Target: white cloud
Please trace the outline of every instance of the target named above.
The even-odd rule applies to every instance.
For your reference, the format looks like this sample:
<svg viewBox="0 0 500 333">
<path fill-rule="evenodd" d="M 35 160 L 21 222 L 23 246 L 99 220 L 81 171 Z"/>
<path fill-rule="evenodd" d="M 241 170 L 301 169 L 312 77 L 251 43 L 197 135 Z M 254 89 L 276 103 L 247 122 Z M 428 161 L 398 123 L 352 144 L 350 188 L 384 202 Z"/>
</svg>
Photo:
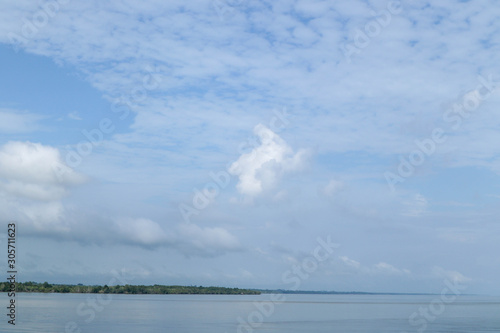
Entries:
<svg viewBox="0 0 500 333">
<path fill-rule="evenodd" d="M 340 271 L 347 272 L 351 274 L 358 274 L 371 276 L 376 275 L 409 275 L 412 273 L 407 269 L 401 269 L 394 266 L 385 262 L 380 262 L 374 265 L 368 266 L 369 265 L 364 265 L 359 262 L 352 259 L 346 256 L 339 256 L 341 266 L 338 267 Z"/>
<path fill-rule="evenodd" d="M 360 263 L 347 257 L 348 256 L 341 256 L 338 258 L 348 266 L 355 268 L 359 268 L 360 267 Z"/>
<path fill-rule="evenodd" d="M 130 241 L 134 244 L 148 246 L 152 246 L 166 244 L 168 240 L 168 238 L 166 234 L 159 224 L 149 219 L 143 218 L 132 219 L 131 217 L 126 219 L 121 219 L 115 222 L 115 226 L 125 241 Z"/>
<path fill-rule="evenodd" d="M 97 243 L 105 244 L 113 241 L 117 243 L 129 245 L 135 245 L 150 249 L 161 247 L 168 248 L 186 256 L 211 257 L 222 255 L 229 252 L 241 251 L 241 246 L 237 238 L 224 228 L 218 227 L 200 227 L 194 224 L 186 224 L 182 223 L 167 229 L 159 223 L 150 219 L 144 218 L 119 218 L 110 223 L 109 228 L 105 228 L 101 227 L 104 233 L 108 233 L 107 239 L 97 240 Z M 90 240 L 85 239 L 86 242 Z"/>
<path fill-rule="evenodd" d="M 457 271 L 447 270 L 443 268 L 438 266 L 434 266 L 432 270 L 432 275 L 438 278 L 448 279 L 449 280 L 453 282 L 462 283 L 470 282 L 472 279 L 468 277 L 464 276 L 464 275 Z"/>
<path fill-rule="evenodd" d="M 27 232 L 31 231 L 44 233 L 49 232 L 69 232 L 71 223 L 66 217 L 66 210 L 61 200 L 68 194 L 68 190 L 73 186 L 84 182 L 85 177 L 63 164 L 59 151 L 55 148 L 37 143 L 11 141 L 0 147 L 0 206 L 6 215 L 25 225 Z"/>
<path fill-rule="evenodd" d="M 70 118 L 70 119 L 79 121 L 83 119 L 79 116 L 79 115 L 77 111 L 73 111 L 67 114 L 68 118 Z"/>
<path fill-rule="evenodd" d="M 70 239 L 85 243 L 103 244 L 108 243 L 116 243 L 141 246 L 147 248 L 160 246 L 174 248 L 187 255 L 210 256 L 219 255 L 230 251 L 241 250 L 237 238 L 221 227 L 212 228 L 208 227 L 202 228 L 195 225 L 178 225 L 172 233 L 167 233 L 159 223 L 147 218 L 109 218 L 102 215 L 79 213 L 80 208 L 66 205 L 63 200 L 69 192 L 70 188 L 85 181 L 85 177 L 64 165 L 58 149 L 38 143 L 24 142 L 10 142 L 0 147 L 0 210 L 23 225 L 26 232 L 64 239 Z M 101 234 L 95 235 L 88 230 L 99 229 Z"/>
<path fill-rule="evenodd" d="M 397 274 L 395 275 L 406 274 L 410 274 L 410 271 L 406 269 L 401 269 L 397 268 L 394 266 L 384 262 L 380 262 L 374 266 L 373 271 L 374 273 L 378 273 L 392 275 Z"/>
<path fill-rule="evenodd" d="M 241 155 L 239 159 L 230 166 L 229 171 L 230 173 L 239 177 L 237 188 L 240 193 L 252 196 L 257 195 L 268 189 L 272 188 L 281 177 L 286 173 L 300 169 L 305 164 L 305 151 L 301 150 L 296 153 L 290 148 L 282 138 L 262 124 L 258 124 L 254 129 L 254 133 L 259 137 L 260 145 L 254 148 L 251 152 Z"/>
<path fill-rule="evenodd" d="M 17 197 L 35 200 L 49 201 L 61 199 L 65 194 L 68 187 L 74 185 L 82 183 L 85 179 L 82 175 L 77 173 L 69 167 L 65 166 L 61 158 L 60 152 L 55 148 L 38 143 L 24 142 L 17 142 L 11 141 L 0 147 L 0 189 L 4 192 Z"/>
<path fill-rule="evenodd" d="M 15 201 L 10 203 L 9 212 L 15 216 L 16 221 L 23 223 L 23 228 L 26 233 L 37 233 L 49 235 L 62 234 L 66 234 L 70 232 L 74 222 L 67 219 L 67 213 L 65 207 L 60 201 L 40 202 L 24 202 Z"/>
</svg>

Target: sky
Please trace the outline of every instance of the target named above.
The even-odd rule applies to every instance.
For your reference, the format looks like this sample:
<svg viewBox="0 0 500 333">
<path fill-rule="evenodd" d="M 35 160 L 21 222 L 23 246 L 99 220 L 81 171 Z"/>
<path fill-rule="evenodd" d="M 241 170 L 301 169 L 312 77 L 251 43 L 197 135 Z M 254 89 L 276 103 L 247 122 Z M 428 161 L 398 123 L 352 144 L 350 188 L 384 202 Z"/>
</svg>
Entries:
<svg viewBox="0 0 500 333">
<path fill-rule="evenodd" d="M 23 281 L 104 285 L 117 273 L 131 284 L 207 285 L 252 288 L 387 292 L 439 292 L 452 282 L 466 293 L 498 294 L 500 216 L 500 77 L 499 52 L 500 8 L 494 0 L 390 1 L 242 0 L 168 1 L 21 0 L 0 2 L 0 179 L 1 243 L 7 243 L 7 223 L 16 222 L 18 280 Z"/>
</svg>

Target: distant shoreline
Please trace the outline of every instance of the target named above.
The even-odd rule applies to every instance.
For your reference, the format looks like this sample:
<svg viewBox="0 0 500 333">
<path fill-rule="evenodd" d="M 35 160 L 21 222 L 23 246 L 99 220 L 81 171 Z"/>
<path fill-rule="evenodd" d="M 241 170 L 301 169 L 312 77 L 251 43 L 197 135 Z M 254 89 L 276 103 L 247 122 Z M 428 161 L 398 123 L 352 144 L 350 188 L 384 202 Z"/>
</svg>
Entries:
<svg viewBox="0 0 500 333">
<path fill-rule="evenodd" d="M 435 293 L 407 293 L 385 292 L 370 292 L 350 291 L 346 292 L 340 291 L 317 291 L 295 290 L 286 290 L 278 289 L 276 290 L 258 289 L 263 294 L 272 294 L 276 293 L 283 294 L 310 294 L 333 295 L 410 295 L 414 296 L 419 295 L 440 295 Z"/>
<path fill-rule="evenodd" d="M 243 289 L 237 288 L 192 286 L 166 285 L 116 285 L 110 286 L 90 285 L 76 284 L 78 285 L 58 284 L 50 284 L 47 282 L 42 283 L 32 282 L 26 282 L 22 283 L 18 282 L 15 287 L 15 292 L 40 293 L 57 293 L 112 294 L 184 294 L 239 295 L 258 295 L 262 293 L 257 290 L 251 289 Z M 11 291 L 10 282 L 5 282 L 0 285 L 0 292 L 7 292 Z"/>
<path fill-rule="evenodd" d="M 367 292 L 351 291 L 347 292 L 337 291 L 317 291 L 295 290 L 273 289 L 249 289 L 221 287 L 215 287 L 168 285 L 116 285 L 110 286 L 90 285 L 76 284 L 78 285 L 41 283 L 33 282 L 25 282 L 23 283 L 16 283 L 16 292 L 31 293 L 63 293 L 106 294 L 136 294 L 143 295 L 152 294 L 156 295 L 160 294 L 191 295 L 249 295 L 272 294 L 295 294 L 328 295 L 407 295 L 415 296 L 420 295 L 438 295 L 431 293 L 402 293 L 380 292 Z M 6 292 L 10 291 L 10 285 L 7 281 L 0 285 L 0 292 Z"/>
</svg>

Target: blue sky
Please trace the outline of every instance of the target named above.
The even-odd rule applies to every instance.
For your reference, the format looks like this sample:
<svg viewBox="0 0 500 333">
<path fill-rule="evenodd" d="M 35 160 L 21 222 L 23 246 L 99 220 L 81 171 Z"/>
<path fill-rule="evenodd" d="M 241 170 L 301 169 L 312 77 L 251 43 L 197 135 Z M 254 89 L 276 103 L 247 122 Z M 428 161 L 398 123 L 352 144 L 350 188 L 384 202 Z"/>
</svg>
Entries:
<svg viewBox="0 0 500 333">
<path fill-rule="evenodd" d="M 0 4 L 0 206 L 4 223 L 15 220 L 18 225 L 20 280 L 105 284 L 114 271 L 126 273 L 137 283 L 216 285 L 261 288 L 291 288 L 282 275 L 311 256 L 321 237 L 339 246 L 304 279 L 299 289 L 410 292 L 441 292 L 447 280 L 466 285 L 468 293 L 500 293 L 497 282 L 500 272 L 498 254 L 500 183 L 500 89 L 498 5 L 493 1 L 348 1 L 160 1 L 20 1 Z"/>
</svg>

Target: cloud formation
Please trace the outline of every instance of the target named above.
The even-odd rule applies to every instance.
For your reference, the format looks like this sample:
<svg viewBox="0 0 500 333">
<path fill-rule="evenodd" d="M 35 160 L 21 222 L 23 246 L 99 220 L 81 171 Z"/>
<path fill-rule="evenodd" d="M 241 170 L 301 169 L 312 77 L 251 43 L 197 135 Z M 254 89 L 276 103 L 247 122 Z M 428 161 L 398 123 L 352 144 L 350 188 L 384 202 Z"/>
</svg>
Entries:
<svg viewBox="0 0 500 333">
<path fill-rule="evenodd" d="M 119 235 L 118 240 L 122 239 L 124 241 L 135 245 L 146 246 L 157 246 L 166 244 L 169 240 L 165 232 L 158 223 L 146 218 L 126 218 L 115 221 L 114 227 Z"/>
<path fill-rule="evenodd" d="M 290 172 L 298 170 L 304 166 L 306 153 L 304 149 L 294 153 L 293 151 L 282 138 L 262 124 L 258 124 L 254 129 L 254 133 L 259 139 L 260 145 L 252 149 L 252 151 L 242 155 L 229 167 L 229 172 L 240 179 L 236 187 L 240 193 L 251 196 L 255 196 L 266 190 L 273 188 L 282 176 Z"/>
<path fill-rule="evenodd" d="M 5 215 L 23 224 L 23 228 L 27 234 L 77 241 L 83 244 L 122 244 L 138 246 L 150 249 L 160 247 L 172 248 L 188 256 L 215 256 L 242 249 L 236 237 L 223 228 L 199 227 L 193 224 L 179 224 L 172 231 L 167 233 L 161 224 L 150 219 L 141 217 L 135 218 L 106 217 L 102 215 L 93 216 L 80 211 L 82 209 L 66 203 L 63 199 L 69 195 L 72 188 L 85 182 L 86 177 L 63 164 L 59 150 L 53 147 L 36 143 L 11 141 L 0 147 L 0 207 Z M 96 236 L 95 229 L 100 231 Z"/>
<path fill-rule="evenodd" d="M 331 274 L 359 269 L 365 278 L 355 288 L 361 289 L 376 278 L 400 280 L 399 290 L 407 290 L 410 285 L 401 264 L 415 272 L 437 265 L 484 278 L 485 283 L 477 283 L 484 291 L 497 290 L 498 271 L 498 195 L 500 167 L 499 67 L 497 53 L 500 8 L 494 0 L 402 2 L 401 11 L 361 47 L 360 32 L 382 20 L 388 1 L 360 1 L 286 0 L 270 3 L 229 1 L 222 19 L 211 1 L 67 1 L 48 15 L 45 3 L 24 0 L 0 2 L 0 53 L 12 75 L 0 78 L 4 91 L 0 114 L 0 130 L 5 140 L 17 140 L 0 148 L 0 210 L 45 242 L 47 236 L 113 248 L 153 249 L 167 259 L 175 252 L 178 256 L 210 257 L 210 266 L 225 253 L 238 251 L 246 245 L 261 247 L 271 239 L 284 247 L 299 248 L 301 243 L 327 232 L 339 236 L 352 250 Z M 195 217 L 197 224 L 179 224 L 172 203 L 210 180 L 210 172 L 224 170 L 232 160 L 231 170 L 238 184 L 224 187 L 209 207 Z M 114 128 L 83 160 L 78 169 L 93 181 L 81 186 L 82 175 L 60 163 L 56 147 L 78 148 L 78 141 L 89 139 L 81 133 L 95 129 L 103 117 L 110 117 Z M 395 193 L 388 193 L 383 172 L 398 169 L 400 158 L 407 159 L 438 128 L 444 129 L 447 141 L 437 143 Z M 234 262 L 216 262 L 235 271 L 240 262 L 258 261 L 258 269 L 244 268 L 267 283 L 275 266 L 261 266 L 261 261 L 241 250 Z M 270 109 L 284 107 L 291 111 L 282 135 L 269 122 Z M 262 123 L 254 129 L 259 140 L 249 151 L 234 153 L 247 134 L 247 126 Z M 474 107 L 470 102 L 490 89 L 480 89 L 479 75 L 488 81 L 492 95 Z M 235 192 L 263 204 L 259 205 L 232 205 Z M 70 83 L 80 80 L 99 97 L 99 103 Z M 348 62 L 342 46 L 355 43 L 357 53 Z M 301 174 L 300 182 L 291 175 L 309 162 L 312 172 Z M 176 270 L 194 273 L 199 267 L 181 263 Z M 95 262 L 91 254 L 81 254 L 82 261 Z M 316 152 L 310 162 L 302 148 Z M 443 201 L 464 203 L 459 207 L 446 206 Z M 122 254 L 109 251 L 111 263 Z M 54 174 L 43 168 L 53 163 Z M 299 148 L 287 138 L 298 138 Z M 67 97 L 69 104 L 58 104 Z"/>
<path fill-rule="evenodd" d="M 17 197 L 41 201 L 52 201 L 61 199 L 67 192 L 68 188 L 75 185 L 80 184 L 85 180 L 84 176 L 65 166 L 65 173 L 58 173 L 58 167 L 64 167 L 60 152 L 55 148 L 37 143 L 11 141 L 0 147 L 0 189 L 7 194 Z"/>
<path fill-rule="evenodd" d="M 346 256 L 339 256 L 340 261 L 341 265 L 337 267 L 342 271 L 346 273 L 353 274 L 378 275 L 406 275 L 410 276 L 411 274 L 410 270 L 398 268 L 392 265 L 385 262 L 380 262 L 376 264 L 369 266 L 362 265 L 361 263 L 350 258 Z"/>
<path fill-rule="evenodd" d="M 463 283 L 467 283 L 471 281 L 472 281 L 472 279 L 468 277 L 457 271 L 451 270 L 447 270 L 439 266 L 434 266 L 432 269 L 432 275 L 438 278 L 446 279 L 452 281 L 452 282 Z"/>
</svg>

